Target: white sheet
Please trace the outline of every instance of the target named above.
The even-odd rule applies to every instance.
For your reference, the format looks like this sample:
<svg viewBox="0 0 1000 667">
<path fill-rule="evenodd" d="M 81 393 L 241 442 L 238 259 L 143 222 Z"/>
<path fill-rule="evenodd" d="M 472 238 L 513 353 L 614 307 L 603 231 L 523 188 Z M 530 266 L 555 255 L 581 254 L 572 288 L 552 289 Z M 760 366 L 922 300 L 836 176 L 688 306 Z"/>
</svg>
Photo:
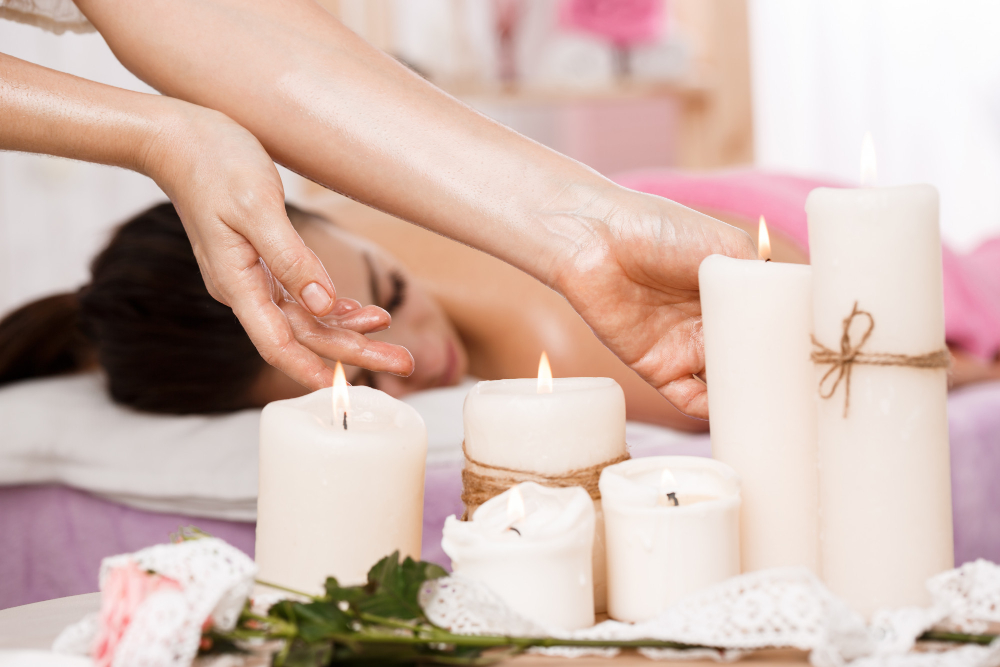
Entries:
<svg viewBox="0 0 1000 667">
<path fill-rule="evenodd" d="M 59 483 L 99 495 L 136 508 L 196 516 L 252 522 L 256 517 L 259 410 L 247 410 L 220 416 L 162 416 L 135 411 L 113 403 L 106 393 L 103 376 L 97 373 L 23 382 L 0 389 L 0 485 Z M 405 399 L 423 416 L 428 428 L 428 465 L 461 461 L 463 399 L 475 381 L 469 380 L 458 386 L 416 393 Z M 700 447 L 704 438 L 644 424 L 628 423 L 627 438 L 637 456 L 668 446 L 689 443 Z"/>
</svg>

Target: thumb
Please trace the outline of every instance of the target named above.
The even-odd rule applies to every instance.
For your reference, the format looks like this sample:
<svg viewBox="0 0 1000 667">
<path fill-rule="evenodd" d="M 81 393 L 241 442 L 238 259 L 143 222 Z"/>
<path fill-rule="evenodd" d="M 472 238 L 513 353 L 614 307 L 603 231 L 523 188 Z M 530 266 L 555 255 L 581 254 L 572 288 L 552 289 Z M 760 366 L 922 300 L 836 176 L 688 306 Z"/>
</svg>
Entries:
<svg viewBox="0 0 1000 667">
<path fill-rule="evenodd" d="M 277 210 L 265 212 L 242 232 L 258 253 L 273 276 L 296 301 L 315 316 L 326 316 L 333 308 L 336 301 L 336 290 L 325 268 L 316 255 L 305 244 L 292 225 L 282 204 Z"/>
</svg>

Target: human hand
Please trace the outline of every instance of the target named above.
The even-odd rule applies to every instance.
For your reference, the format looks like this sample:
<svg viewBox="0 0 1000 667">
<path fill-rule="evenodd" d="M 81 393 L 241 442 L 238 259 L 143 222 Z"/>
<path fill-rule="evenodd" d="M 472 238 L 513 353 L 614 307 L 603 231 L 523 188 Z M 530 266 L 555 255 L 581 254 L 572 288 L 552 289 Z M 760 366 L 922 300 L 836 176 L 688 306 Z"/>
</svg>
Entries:
<svg viewBox="0 0 1000 667">
<path fill-rule="evenodd" d="M 556 255 L 548 271 L 554 287 L 562 293 L 604 344 L 682 412 L 695 417 L 708 418 L 707 386 L 695 376 L 703 371 L 705 363 L 698 279 L 698 266 L 707 255 L 720 254 L 749 259 L 757 257 L 754 244 L 745 232 L 668 200 L 618 188 L 609 195 L 591 199 L 580 209 L 555 211 L 559 203 L 549 208 L 555 212 L 543 213 L 542 222 L 563 239 L 570 239 L 564 250 Z"/>
<path fill-rule="evenodd" d="M 365 334 L 377 332 L 390 326 L 390 314 L 375 306 L 363 307 L 353 299 L 337 299 L 334 286 L 320 260 L 306 247 L 285 214 L 283 186 L 274 164 L 257 140 L 246 130 L 222 114 L 171 99 L 174 111 L 149 144 L 144 158 L 145 172 L 153 177 L 174 203 L 191 241 L 205 284 L 214 298 L 231 307 L 265 361 L 311 390 L 332 385 L 333 375 L 323 358 L 405 376 L 413 371 L 413 358 L 405 348 L 367 338 Z"/>
</svg>

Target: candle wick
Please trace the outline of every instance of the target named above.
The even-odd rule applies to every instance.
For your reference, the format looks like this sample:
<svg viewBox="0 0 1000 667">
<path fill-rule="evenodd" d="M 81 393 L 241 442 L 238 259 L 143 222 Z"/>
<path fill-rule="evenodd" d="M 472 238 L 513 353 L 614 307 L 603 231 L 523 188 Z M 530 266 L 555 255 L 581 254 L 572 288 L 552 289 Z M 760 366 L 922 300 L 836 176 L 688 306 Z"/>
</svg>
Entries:
<svg viewBox="0 0 1000 667">
<path fill-rule="evenodd" d="M 511 527 L 510 525 L 509 530 L 513 531 L 519 535 L 520 537 L 521 535 L 521 534 L 519 530 L 512 526 Z"/>
<path fill-rule="evenodd" d="M 675 492 L 670 492 L 666 494 L 666 495 L 669 501 L 670 500 L 673 504 L 673 506 L 679 506 L 679 501 L 677 497 Z"/>
<path fill-rule="evenodd" d="M 765 262 L 765 263 L 773 261 L 769 258 L 768 258 L 764 260 Z"/>
<path fill-rule="evenodd" d="M 343 416 L 343 429 L 347 431 L 347 415 L 346 410 Z"/>
</svg>

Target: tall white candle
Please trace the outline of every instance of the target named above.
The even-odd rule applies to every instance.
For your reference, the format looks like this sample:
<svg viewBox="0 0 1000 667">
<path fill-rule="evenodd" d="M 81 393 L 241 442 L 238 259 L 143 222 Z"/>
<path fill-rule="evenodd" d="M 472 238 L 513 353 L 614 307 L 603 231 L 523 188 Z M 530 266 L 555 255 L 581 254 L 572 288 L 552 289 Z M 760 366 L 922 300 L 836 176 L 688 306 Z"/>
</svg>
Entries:
<svg viewBox="0 0 1000 667">
<path fill-rule="evenodd" d="M 346 388 L 350 403 L 345 431 L 342 411 L 334 416 L 332 389 L 323 389 L 303 397 L 269 403 L 261 415 L 260 457 L 256 559 L 262 580 L 306 591 L 320 592 L 327 576 L 336 576 L 342 584 L 363 584 L 370 566 L 398 549 L 402 556 L 420 557 L 427 433 L 420 415 L 411 407 L 377 390 L 362 386 Z"/>
<path fill-rule="evenodd" d="M 713 457 L 732 466 L 741 477 L 743 502 L 741 514 L 742 564 L 744 572 L 779 566 L 806 566 L 818 573 L 819 550 L 815 367 L 811 361 L 812 299 L 811 270 L 808 266 L 744 260 L 714 255 L 702 262 L 699 272 Z"/>
<path fill-rule="evenodd" d="M 556 378 L 548 385 L 535 379 L 511 379 L 478 383 L 467 397 L 464 408 L 465 447 L 470 460 L 512 470 L 556 476 L 617 459 L 626 455 L 625 430 L 625 404 L 623 390 L 614 380 L 607 378 Z M 605 610 L 606 588 L 604 534 L 600 500 L 594 502 L 597 515 L 593 560 L 596 609 Z M 476 470 L 476 466 L 466 463 L 469 469 Z"/>
<path fill-rule="evenodd" d="M 883 606 L 924 605 L 930 602 L 924 583 L 928 576 L 953 567 L 953 548 L 945 369 L 853 364 L 830 398 L 818 401 L 822 573 L 831 590 L 866 615 Z M 813 274 L 814 333 L 818 342 L 835 353 L 841 352 L 845 322 L 855 308 L 870 314 L 855 316 L 846 343 L 864 354 L 923 355 L 945 350 L 941 256 L 937 191 L 929 185 L 857 189 L 816 189 L 808 196 L 807 207 Z M 830 394 L 837 371 L 824 383 L 824 391 Z M 818 379 L 830 371 L 831 365 L 818 365 Z"/>
<path fill-rule="evenodd" d="M 739 574 L 739 525 L 740 485 L 738 475 L 728 466 L 715 460 L 697 457 L 663 456 L 630 460 L 605 468 L 600 481 L 605 514 L 608 555 L 608 614 L 620 621 L 641 622 L 655 616 L 686 594 Z"/>
<path fill-rule="evenodd" d="M 589 494 L 579 487 L 549 488 L 526 481 L 489 500 L 478 509 L 471 521 L 461 521 L 451 515 L 444 525 L 442 547 L 451 560 L 455 574 L 483 582 L 515 611 L 527 618 L 548 627 L 567 630 L 589 627 L 594 624 L 594 612 L 591 556 L 595 521 L 594 507 Z"/>
</svg>

